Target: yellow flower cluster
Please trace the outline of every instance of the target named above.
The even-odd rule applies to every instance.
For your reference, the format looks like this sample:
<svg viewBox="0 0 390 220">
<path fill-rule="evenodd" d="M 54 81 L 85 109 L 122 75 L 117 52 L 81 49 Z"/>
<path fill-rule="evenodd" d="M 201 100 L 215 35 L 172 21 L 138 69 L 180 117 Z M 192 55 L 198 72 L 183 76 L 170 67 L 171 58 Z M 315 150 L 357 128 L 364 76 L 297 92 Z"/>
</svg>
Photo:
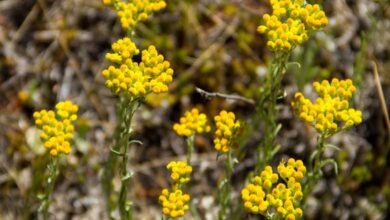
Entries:
<svg viewBox="0 0 390 220">
<path fill-rule="evenodd" d="M 190 195 L 183 193 L 181 189 L 176 189 L 172 192 L 171 192 L 167 189 L 163 189 L 161 194 L 159 198 L 159 202 L 162 204 L 162 210 L 163 214 L 169 217 L 174 219 L 183 216 L 185 212 L 189 209 L 188 203 L 190 199 Z"/>
<path fill-rule="evenodd" d="M 362 115 L 361 111 L 349 107 L 349 101 L 356 90 L 350 79 L 344 80 L 339 80 L 335 78 L 329 83 L 326 79 L 320 83 L 316 82 L 312 84 L 316 92 L 319 96 L 313 104 L 309 99 L 305 98 L 303 94 L 299 92 L 295 94 L 294 99 L 291 104 L 295 112 L 301 119 L 314 126 L 319 133 L 326 135 L 331 135 L 341 130 L 347 129 L 362 122 Z"/>
<path fill-rule="evenodd" d="M 278 167 L 278 171 L 279 175 L 273 172 L 271 167 L 267 166 L 260 174 L 259 176 L 255 176 L 252 180 L 241 192 L 241 196 L 244 202 L 245 208 L 250 212 L 256 214 L 261 214 L 265 216 L 274 214 L 281 218 L 290 220 L 302 218 L 302 210 L 298 206 L 303 196 L 302 189 L 300 182 L 304 177 L 300 175 L 305 175 L 306 169 L 301 160 L 289 159 L 286 167 L 282 161 Z M 279 176 L 286 182 L 279 182 L 278 184 Z M 296 175 L 299 178 L 295 178 Z"/>
<path fill-rule="evenodd" d="M 192 167 L 185 162 L 183 161 L 171 161 L 167 166 L 168 169 L 172 172 L 171 175 L 172 180 L 173 180 L 177 183 L 183 184 L 189 182 L 190 180 L 190 175 L 192 172 Z"/>
<path fill-rule="evenodd" d="M 68 101 L 59 102 L 56 106 L 56 111 L 48 110 L 43 110 L 34 112 L 33 117 L 34 117 L 36 126 L 43 131 L 40 136 L 40 137 L 43 142 L 46 149 L 50 150 L 50 154 L 54 157 L 61 153 L 65 154 L 69 154 L 71 150 L 70 142 L 73 137 L 74 126 L 73 123 L 77 118 L 78 106 L 67 100 Z"/>
<path fill-rule="evenodd" d="M 224 111 L 221 111 L 219 115 L 215 116 L 214 119 L 216 125 L 216 129 L 214 141 L 215 148 L 218 152 L 223 153 L 228 153 L 233 144 L 233 139 L 237 130 L 240 126 L 240 123 L 237 121 L 235 121 L 235 114 L 232 112 L 227 112 L 223 110 Z"/>
<path fill-rule="evenodd" d="M 257 27 L 258 32 L 266 34 L 268 38 L 267 46 L 275 51 L 282 51 L 284 52 L 289 51 L 297 45 L 301 44 L 308 39 L 308 37 L 311 31 L 320 29 L 327 25 L 328 20 L 323 10 L 316 4 L 313 5 L 304 3 L 306 2 L 302 0 L 270 0 L 272 7 L 272 14 L 264 14 L 263 19 L 264 24 Z"/>
<path fill-rule="evenodd" d="M 172 81 L 173 69 L 170 68 L 170 63 L 164 60 L 163 56 L 159 54 L 154 46 L 150 46 L 147 50 L 142 50 L 141 63 L 133 62 L 132 57 L 140 52 L 139 51 L 136 46 L 131 40 L 130 38 L 125 37 L 112 44 L 113 53 L 107 53 L 106 58 L 110 61 L 117 63 L 119 67 L 112 65 L 103 71 L 102 74 L 106 81 L 106 86 L 116 93 L 125 93 L 135 97 L 144 96 L 150 93 L 154 93 L 156 94 L 166 92 L 168 91 L 168 84 Z"/>
<path fill-rule="evenodd" d="M 171 177 L 174 182 L 172 192 L 167 189 L 163 189 L 161 194 L 159 198 L 159 201 L 162 206 L 162 210 L 164 215 L 174 219 L 183 216 L 188 209 L 188 201 L 190 200 L 190 196 L 182 191 L 183 184 L 190 182 L 190 175 L 192 172 L 192 167 L 183 161 L 172 161 L 167 165 L 167 169 L 171 171 Z"/>
<path fill-rule="evenodd" d="M 151 13 L 158 11 L 166 7 L 166 2 L 163 0 L 134 0 L 126 2 L 119 0 L 102 0 L 103 4 L 106 5 L 113 6 L 116 10 L 121 23 L 123 29 L 134 28 L 138 22 L 146 20 Z"/>
<path fill-rule="evenodd" d="M 306 172 L 306 168 L 301 160 L 295 160 L 292 158 L 291 158 L 287 161 L 287 165 L 282 161 L 278 166 L 277 168 L 278 172 L 283 179 L 287 181 L 289 179 L 292 177 L 296 179 L 294 180 L 300 181 L 303 179 Z"/>
<path fill-rule="evenodd" d="M 180 118 L 180 119 L 179 123 L 175 123 L 173 127 L 174 130 L 178 135 L 183 136 L 189 137 L 195 134 L 196 133 L 200 133 L 209 132 L 211 129 L 208 123 L 208 120 L 206 115 L 198 112 L 200 111 L 196 108 L 194 108 L 190 111 L 185 112 L 184 116 Z"/>
</svg>

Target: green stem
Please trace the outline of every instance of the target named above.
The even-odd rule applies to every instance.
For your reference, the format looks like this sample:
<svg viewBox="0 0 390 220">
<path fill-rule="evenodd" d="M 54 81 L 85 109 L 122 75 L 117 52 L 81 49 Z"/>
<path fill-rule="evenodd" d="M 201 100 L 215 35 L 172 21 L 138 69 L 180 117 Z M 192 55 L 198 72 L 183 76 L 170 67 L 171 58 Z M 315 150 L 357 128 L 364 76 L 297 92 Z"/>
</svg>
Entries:
<svg viewBox="0 0 390 220">
<path fill-rule="evenodd" d="M 308 178 L 304 188 L 304 195 L 303 202 L 305 202 L 307 197 L 312 191 L 313 188 L 322 175 L 321 166 L 322 166 L 323 156 L 325 149 L 325 138 L 322 134 L 317 137 L 317 143 L 316 150 L 312 153 L 311 157 L 313 161 L 311 161 L 309 168 L 310 169 L 308 173 Z M 313 163 L 314 160 L 314 165 Z"/>
<path fill-rule="evenodd" d="M 218 215 L 218 220 L 222 220 L 226 219 L 230 205 L 231 184 L 232 183 L 230 183 L 233 171 L 233 164 L 232 155 L 231 151 L 229 151 L 226 156 L 227 156 L 225 163 L 225 178 L 222 183 L 220 190 L 220 194 L 219 203 L 220 207 Z"/>
<path fill-rule="evenodd" d="M 127 166 L 129 161 L 128 150 L 131 141 L 130 139 L 132 130 L 131 129 L 131 124 L 133 116 L 139 105 L 138 99 L 130 98 L 131 97 L 121 96 L 118 108 L 118 122 L 114 137 L 116 143 L 110 152 L 109 157 L 104 170 L 102 183 L 107 205 L 107 210 L 110 216 L 115 207 L 115 204 L 112 197 L 112 179 L 114 178 L 117 165 L 118 159 L 122 158 L 120 166 L 122 183 L 118 200 L 118 205 L 121 216 L 121 219 L 132 219 L 132 211 L 131 202 L 127 200 L 128 186 L 131 178 L 131 174 L 128 170 Z"/>
<path fill-rule="evenodd" d="M 281 83 L 285 69 L 286 63 L 290 54 L 279 54 L 275 56 L 272 62 L 269 73 L 266 79 L 266 84 L 264 88 L 260 91 L 257 103 L 256 109 L 256 113 L 259 117 L 258 120 L 264 122 L 264 134 L 263 139 L 260 144 L 257 148 L 257 163 L 256 170 L 258 171 L 264 168 L 265 165 L 269 163 L 275 153 L 275 141 L 278 129 L 277 117 L 279 113 L 277 107 L 277 101 L 279 97 L 282 93 L 281 88 Z M 259 124 L 258 122 L 255 124 Z"/>
<path fill-rule="evenodd" d="M 125 105 L 125 112 L 123 124 L 125 125 L 122 128 L 120 138 L 122 156 L 121 171 L 122 169 L 121 180 L 122 182 L 120 192 L 118 203 L 121 217 L 122 220 L 132 220 L 132 202 L 127 200 L 128 185 L 132 177 L 132 173 L 128 169 L 129 157 L 128 150 L 132 141 L 130 140 L 132 131 L 131 128 L 131 124 L 133 116 L 139 105 L 138 100 L 135 99 L 125 100 L 126 107 Z"/>
<path fill-rule="evenodd" d="M 46 189 L 45 192 L 42 203 L 41 204 L 40 210 L 42 214 L 43 219 L 46 220 L 48 219 L 48 212 L 50 205 L 51 201 L 51 197 L 54 189 L 56 179 L 58 175 L 58 157 L 51 157 L 51 162 L 48 168 L 49 168 L 49 176 L 47 182 L 48 184 Z"/>
<path fill-rule="evenodd" d="M 191 163 L 192 154 L 194 150 L 194 137 L 195 135 L 194 134 L 192 135 L 186 139 L 187 147 L 187 164 L 190 165 Z"/>
</svg>

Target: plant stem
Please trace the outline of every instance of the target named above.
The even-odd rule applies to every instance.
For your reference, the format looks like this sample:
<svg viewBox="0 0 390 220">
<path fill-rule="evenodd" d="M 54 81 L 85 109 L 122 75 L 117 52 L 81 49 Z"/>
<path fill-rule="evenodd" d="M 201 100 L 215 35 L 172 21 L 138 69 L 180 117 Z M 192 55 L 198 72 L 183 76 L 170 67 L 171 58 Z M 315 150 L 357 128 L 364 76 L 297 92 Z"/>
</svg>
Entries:
<svg viewBox="0 0 390 220">
<path fill-rule="evenodd" d="M 321 167 L 322 165 L 323 155 L 325 148 L 325 142 L 324 144 L 325 139 L 323 135 L 319 135 L 317 138 L 317 143 L 316 150 L 312 153 L 311 158 L 310 169 L 308 173 L 308 178 L 304 188 L 304 193 L 303 201 L 304 203 L 307 197 L 310 193 L 311 193 L 314 186 L 322 175 Z M 313 161 L 314 159 L 314 165 L 313 163 L 312 159 Z"/>
<path fill-rule="evenodd" d="M 131 174 L 128 170 L 127 166 L 129 161 L 128 150 L 131 141 L 130 139 L 132 130 L 131 129 L 131 124 L 133 116 L 139 105 L 138 99 L 130 98 L 132 97 L 121 96 L 118 108 L 118 122 L 116 130 L 114 136 L 115 142 L 116 142 L 110 153 L 103 175 L 102 183 L 103 185 L 103 190 L 106 198 L 107 206 L 107 210 L 110 214 L 113 210 L 115 206 L 112 197 L 112 180 L 115 175 L 115 172 L 119 157 L 122 158 L 121 165 L 121 180 L 122 182 L 118 202 L 119 210 L 121 215 L 121 219 L 132 219 L 132 213 L 131 202 L 127 200 L 127 191 L 129 182 L 131 178 Z"/>
<path fill-rule="evenodd" d="M 191 162 L 192 154 L 194 150 L 194 137 L 195 135 L 194 134 L 192 135 L 186 139 L 187 147 L 187 164 L 190 165 L 191 165 Z"/>
<path fill-rule="evenodd" d="M 132 176 L 132 173 L 128 171 L 128 166 L 129 159 L 128 150 L 132 141 L 130 140 L 132 131 L 131 126 L 132 119 L 134 114 L 137 109 L 139 104 L 137 99 L 130 99 L 124 98 L 126 99 L 124 103 L 125 105 L 124 117 L 122 122 L 124 126 L 122 128 L 120 138 L 120 142 L 122 155 L 121 171 L 122 169 L 121 179 L 122 183 L 121 185 L 120 194 L 118 202 L 120 214 L 122 220 L 132 220 L 132 205 L 131 201 L 128 201 L 127 198 L 128 186 Z"/>
<path fill-rule="evenodd" d="M 266 79 L 266 84 L 264 88 L 260 91 L 256 107 L 256 112 L 259 121 L 263 121 L 265 126 L 263 139 L 260 144 L 257 148 L 257 163 L 256 170 L 258 171 L 264 168 L 266 163 L 267 165 L 277 151 L 275 148 L 275 141 L 278 130 L 278 126 L 277 119 L 279 113 L 277 107 L 277 100 L 281 93 L 281 83 L 285 69 L 286 63 L 290 54 L 276 54 L 272 62 L 269 73 Z"/>
<path fill-rule="evenodd" d="M 220 188 L 220 192 L 219 203 L 220 207 L 218 215 L 218 220 L 222 220 L 226 219 L 227 214 L 230 207 L 230 203 L 231 185 L 231 179 L 233 171 L 233 163 L 231 149 L 226 155 L 227 157 L 225 163 L 225 178 L 222 183 Z"/>
<path fill-rule="evenodd" d="M 47 182 L 48 183 L 47 188 L 45 191 L 45 192 L 42 203 L 41 202 L 40 210 L 42 214 L 43 219 L 46 220 L 48 219 L 48 211 L 50 206 L 51 200 L 51 196 L 53 192 L 55 184 L 56 179 L 58 175 L 58 157 L 51 157 L 51 161 L 49 167 L 48 165 L 49 171 L 49 176 Z"/>
</svg>

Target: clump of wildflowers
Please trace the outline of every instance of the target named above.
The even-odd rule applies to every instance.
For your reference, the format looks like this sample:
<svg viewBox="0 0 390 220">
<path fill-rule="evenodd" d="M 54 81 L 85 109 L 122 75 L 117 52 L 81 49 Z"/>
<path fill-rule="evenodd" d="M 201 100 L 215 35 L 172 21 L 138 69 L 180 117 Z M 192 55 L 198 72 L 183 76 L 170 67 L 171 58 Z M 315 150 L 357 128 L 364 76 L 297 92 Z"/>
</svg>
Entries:
<svg viewBox="0 0 390 220">
<path fill-rule="evenodd" d="M 362 122 L 362 112 L 349 106 L 349 101 L 356 90 L 350 79 L 344 80 L 339 80 L 335 78 L 330 82 L 325 80 L 320 83 L 318 82 L 313 83 L 313 86 L 316 92 L 319 96 L 313 104 L 310 99 L 305 98 L 303 94 L 299 92 L 295 94 L 294 99 L 291 104 L 296 114 L 303 120 L 310 124 L 321 134 L 328 136 L 338 132 L 338 131 L 347 129 Z"/>
<path fill-rule="evenodd" d="M 159 202 L 161 203 L 162 207 L 162 211 L 164 215 L 175 219 L 175 218 L 182 217 L 189 208 L 188 203 L 191 197 L 187 194 L 183 193 L 181 189 L 175 189 L 175 190 L 171 192 L 167 189 L 163 189 L 161 194 L 159 198 Z"/>
<path fill-rule="evenodd" d="M 171 178 L 174 183 L 172 186 L 172 191 L 169 191 L 169 189 L 163 189 L 159 197 L 159 201 L 162 206 L 162 211 L 165 216 L 175 219 L 175 218 L 182 217 L 189 208 L 188 203 L 190 199 L 189 195 L 183 192 L 183 186 L 190 181 L 190 175 L 192 172 L 192 167 L 183 161 L 172 161 L 166 166 L 171 172 Z"/>
<path fill-rule="evenodd" d="M 189 137 L 196 133 L 200 133 L 209 132 L 211 129 L 206 115 L 198 112 L 200 111 L 196 108 L 194 108 L 190 111 L 185 112 L 184 116 L 181 117 L 179 123 L 175 123 L 173 127 L 174 130 L 178 135 L 183 136 Z"/>
<path fill-rule="evenodd" d="M 168 84 L 172 81 L 173 69 L 170 68 L 170 63 L 164 60 L 164 56 L 159 54 L 154 46 L 150 46 L 147 50 L 142 50 L 141 63 L 133 62 L 132 57 L 140 52 L 130 38 L 125 37 L 112 44 L 113 53 L 107 53 L 106 58 L 110 61 L 116 63 L 117 67 L 114 65 L 109 66 L 107 69 L 103 70 L 102 74 L 106 81 L 106 86 L 116 93 L 121 93 L 128 94 L 131 96 L 138 97 L 145 96 L 150 93 L 154 93 L 156 94 L 166 92 L 168 91 Z"/>
<path fill-rule="evenodd" d="M 190 175 L 192 172 L 192 167 L 185 162 L 183 161 L 171 161 L 167 166 L 167 167 L 171 172 L 171 177 L 174 182 L 182 184 L 186 183 L 190 181 Z"/>
<path fill-rule="evenodd" d="M 55 106 L 56 110 L 43 110 L 34 112 L 33 116 L 37 127 L 42 130 L 40 137 L 44 144 L 44 147 L 49 150 L 51 155 L 55 157 L 59 154 L 69 154 L 71 150 L 70 142 L 73 137 L 74 126 L 73 124 L 77 117 L 78 106 L 68 100 L 60 102 Z"/>
<path fill-rule="evenodd" d="M 233 139 L 235 135 L 236 132 L 240 126 L 239 122 L 235 120 L 235 114 L 232 112 L 227 112 L 223 110 L 220 114 L 214 117 L 215 122 L 217 130 L 215 132 L 214 144 L 217 151 L 221 153 L 228 153 L 233 144 Z"/>
<path fill-rule="evenodd" d="M 103 0 L 103 4 L 113 6 L 117 12 L 117 14 L 121 23 L 122 28 L 128 30 L 126 29 L 131 29 L 135 27 L 138 22 L 146 20 L 151 13 L 158 11 L 166 7 L 166 2 L 163 0 L 134 0 L 126 2 L 119 0 Z"/>
<path fill-rule="evenodd" d="M 266 34 L 268 38 L 267 46 L 273 50 L 286 52 L 291 50 L 297 45 L 301 44 L 308 39 L 311 31 L 320 29 L 327 25 L 328 20 L 324 12 L 318 4 L 310 5 L 312 4 L 307 4 L 302 0 L 270 0 L 272 8 L 272 14 L 263 14 L 263 25 L 258 26 L 258 32 Z"/>
<path fill-rule="evenodd" d="M 278 174 L 273 172 L 271 166 L 266 166 L 264 170 L 259 175 L 254 177 L 251 182 L 246 187 L 242 189 L 241 194 L 246 210 L 254 214 L 261 214 L 265 216 L 271 215 L 275 215 L 285 219 L 297 219 L 301 218 L 303 213 L 301 208 L 299 208 L 299 204 L 303 197 L 302 188 L 300 182 L 303 178 L 300 174 L 305 175 L 306 169 L 301 160 L 288 159 L 287 166 L 285 166 L 285 162 L 281 162 L 278 167 Z M 298 175 L 298 178 L 293 177 Z M 281 182 L 277 183 L 279 179 Z"/>
</svg>

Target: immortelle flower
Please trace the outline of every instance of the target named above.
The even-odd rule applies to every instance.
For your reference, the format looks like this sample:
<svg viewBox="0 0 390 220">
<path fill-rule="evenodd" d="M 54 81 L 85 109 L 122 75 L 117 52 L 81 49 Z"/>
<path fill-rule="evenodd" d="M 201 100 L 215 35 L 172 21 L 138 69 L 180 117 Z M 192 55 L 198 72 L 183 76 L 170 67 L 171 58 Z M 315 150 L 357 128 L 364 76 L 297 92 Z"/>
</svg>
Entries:
<svg viewBox="0 0 390 220">
<path fill-rule="evenodd" d="M 150 46 L 148 49 L 141 52 L 141 62 L 137 63 L 132 60 L 132 56 L 139 54 L 139 50 L 130 38 L 126 37 L 119 40 L 112 44 L 113 53 L 107 53 L 105 58 L 116 64 L 110 66 L 102 72 L 102 74 L 106 81 L 105 85 L 115 93 L 123 93 L 135 97 L 145 96 L 150 93 L 154 93 L 156 94 L 166 92 L 168 91 L 168 84 L 172 81 L 173 71 L 170 67 L 170 63 L 164 60 L 164 56 L 159 54 L 154 46 Z"/>
<path fill-rule="evenodd" d="M 177 183 L 183 184 L 189 182 L 190 180 L 190 175 L 192 172 L 192 167 L 185 162 L 183 161 L 171 161 L 167 166 L 167 170 L 168 168 L 171 172 L 171 177 L 174 182 Z"/>
<path fill-rule="evenodd" d="M 122 28 L 126 30 L 130 28 L 134 28 L 138 22 L 146 20 L 151 13 L 158 11 L 166 7 L 166 2 L 163 0 L 134 0 L 130 1 L 114 0 L 102 0 L 104 5 L 112 6 L 117 12 L 117 14 L 121 23 Z"/>
<path fill-rule="evenodd" d="M 214 119 L 216 126 L 215 136 L 214 141 L 215 148 L 218 152 L 222 153 L 226 153 L 230 150 L 233 145 L 233 140 L 235 136 L 236 132 L 239 128 L 240 127 L 240 123 L 239 122 L 235 120 L 235 114 L 232 112 L 227 112 L 223 110 L 224 111 L 221 111 L 219 115 L 215 116 Z"/>
<path fill-rule="evenodd" d="M 189 137 L 197 133 L 201 134 L 199 133 L 209 132 L 211 129 L 206 115 L 198 112 L 200 111 L 196 108 L 194 108 L 190 111 L 185 112 L 184 116 L 181 117 L 179 123 L 175 123 L 173 127 L 174 130 L 178 135 L 183 136 Z"/>
<path fill-rule="evenodd" d="M 299 0 L 270 0 L 272 8 L 272 14 L 263 14 L 263 25 L 258 26 L 258 32 L 261 33 L 266 34 L 268 39 L 267 46 L 272 50 L 286 52 L 291 50 L 296 46 L 306 41 L 312 31 L 321 29 L 327 25 L 328 21 L 324 11 L 320 7 L 318 4 L 311 5 L 304 3 L 307 1 Z"/>
<path fill-rule="evenodd" d="M 73 137 L 74 126 L 73 124 L 77 117 L 78 106 L 70 101 L 66 100 L 58 103 L 55 107 L 56 109 L 55 111 L 51 110 L 43 110 L 34 112 L 33 116 L 37 127 L 42 130 L 40 137 L 44 144 L 44 146 L 50 153 L 54 157 L 61 153 L 68 155 L 71 151 L 71 146 L 70 142 Z"/>
<path fill-rule="evenodd" d="M 163 189 L 161 194 L 159 198 L 159 201 L 162 206 L 162 211 L 164 215 L 174 219 L 180 217 L 182 217 L 189 208 L 188 203 L 191 197 L 187 194 L 183 193 L 181 189 L 176 189 L 171 192 L 167 189 Z"/>
<path fill-rule="evenodd" d="M 291 158 L 288 161 L 286 167 L 284 161 L 281 162 L 278 167 L 279 176 L 277 173 L 273 173 L 272 167 L 266 166 L 264 170 L 259 175 L 254 177 L 249 184 L 242 189 L 241 194 L 246 210 L 254 214 L 261 214 L 265 216 L 276 215 L 280 218 L 293 220 L 301 218 L 303 213 L 301 208 L 299 208 L 299 204 L 303 197 L 302 188 L 300 182 L 307 171 L 301 160 L 295 160 Z M 277 183 L 279 179 L 281 182 Z M 295 178 L 296 175 L 299 178 Z"/>
<path fill-rule="evenodd" d="M 313 86 L 316 92 L 319 96 L 314 103 L 310 100 L 305 98 L 303 94 L 299 92 L 295 94 L 294 99 L 291 104 L 294 111 L 302 120 L 310 124 L 321 134 L 328 136 L 349 128 L 362 122 L 362 112 L 349 106 L 349 102 L 356 89 L 351 80 L 350 79 L 344 80 L 339 80 L 335 78 L 330 82 L 324 79 L 321 83 L 317 82 L 313 83 Z"/>
</svg>

